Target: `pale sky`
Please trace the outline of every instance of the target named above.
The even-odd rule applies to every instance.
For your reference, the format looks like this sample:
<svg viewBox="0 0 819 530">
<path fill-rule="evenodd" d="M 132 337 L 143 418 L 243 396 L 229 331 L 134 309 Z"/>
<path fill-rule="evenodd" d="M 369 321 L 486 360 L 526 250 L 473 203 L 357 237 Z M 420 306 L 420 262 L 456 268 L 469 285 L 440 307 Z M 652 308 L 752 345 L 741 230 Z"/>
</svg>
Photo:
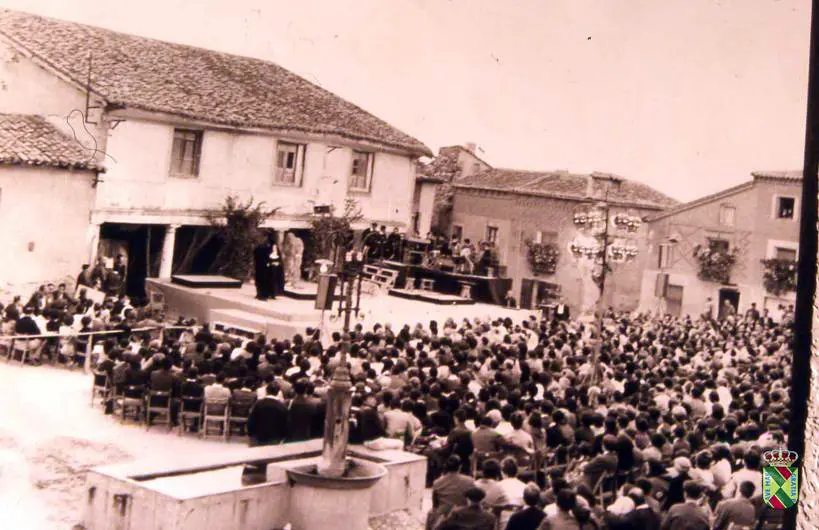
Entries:
<svg viewBox="0 0 819 530">
<path fill-rule="evenodd" d="M 436 152 L 439 146 L 475 142 L 484 150 L 479 154 L 493 166 L 526 169 L 611 172 L 646 183 L 680 200 L 689 200 L 748 180 L 750 171 L 801 169 L 803 155 L 810 11 L 810 0 L 291 0 L 284 2 L 269 0 L 0 0 L 1 6 L 104 27 L 125 32 L 271 60 L 353 102 L 422 141 Z"/>
</svg>

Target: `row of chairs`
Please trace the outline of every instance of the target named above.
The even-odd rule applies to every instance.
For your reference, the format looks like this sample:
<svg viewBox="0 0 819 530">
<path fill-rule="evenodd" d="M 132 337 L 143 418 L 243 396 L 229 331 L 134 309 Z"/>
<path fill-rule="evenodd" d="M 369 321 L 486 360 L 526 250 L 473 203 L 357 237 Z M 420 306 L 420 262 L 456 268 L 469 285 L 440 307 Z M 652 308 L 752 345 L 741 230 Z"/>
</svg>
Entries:
<svg viewBox="0 0 819 530">
<path fill-rule="evenodd" d="M 174 428 L 174 399 L 169 392 L 155 390 L 141 386 L 126 386 L 116 390 L 110 382 L 107 374 L 94 371 L 90 405 L 110 403 L 112 413 L 123 423 L 129 419 L 144 424 L 147 430 L 158 424 L 166 425 L 169 431 Z M 235 434 L 247 436 L 247 425 L 251 409 L 256 401 L 238 401 L 231 398 L 206 400 L 201 396 L 182 395 L 178 401 L 176 429 L 178 435 L 198 430 L 199 436 L 203 438 L 218 435 L 226 441 Z"/>
</svg>

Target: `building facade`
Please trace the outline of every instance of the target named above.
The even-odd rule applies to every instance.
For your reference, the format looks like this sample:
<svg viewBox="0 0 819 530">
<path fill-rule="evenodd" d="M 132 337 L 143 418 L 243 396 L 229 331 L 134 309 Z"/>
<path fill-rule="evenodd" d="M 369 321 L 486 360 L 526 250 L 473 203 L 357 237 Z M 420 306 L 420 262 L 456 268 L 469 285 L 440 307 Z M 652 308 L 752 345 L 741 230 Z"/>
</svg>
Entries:
<svg viewBox="0 0 819 530">
<path fill-rule="evenodd" d="M 40 116 L 75 140 L 106 173 L 94 187 L 84 238 L 86 261 L 92 261 L 98 253 L 125 253 L 138 285 L 143 276 L 169 277 L 180 261 L 179 239 L 186 241 L 191 228 L 210 225 L 209 216 L 231 195 L 244 202 L 252 199 L 278 211 L 265 226 L 277 229 L 307 229 L 316 206 L 331 206 L 342 212 L 347 199 L 354 199 L 363 213 L 362 227 L 372 222 L 407 230 L 412 222 L 417 158 L 432 155 L 425 145 L 354 105 L 269 62 L 118 33 L 107 30 L 0 9 L 0 77 L 3 83 L 0 111 Z"/>
<path fill-rule="evenodd" d="M 621 212 L 642 217 L 660 212 L 676 202 L 646 185 L 623 179 L 619 187 L 607 189 L 607 179 L 612 176 L 602 174 L 580 175 L 563 172 L 538 172 L 491 169 L 455 181 L 454 203 L 450 233 L 470 242 L 490 241 L 495 244 L 503 273 L 513 280 L 512 295 L 521 307 L 529 308 L 561 298 L 577 312 L 589 297 L 588 274 L 572 256 L 567 248 L 578 232 L 574 224 L 574 215 L 608 197 L 611 217 Z M 634 262 L 617 266 L 608 277 L 604 294 L 604 303 L 617 308 L 632 309 L 638 305 L 640 285 L 640 259 Z M 547 245 L 557 253 L 554 268 L 545 270 L 533 265 L 529 257 L 533 245 Z M 644 236 L 639 232 L 631 236 L 643 253 Z"/>
<path fill-rule="evenodd" d="M 780 307 L 795 303 L 794 291 L 771 292 L 765 285 L 766 260 L 777 259 L 784 263 L 796 261 L 799 247 L 799 207 L 801 192 L 801 174 L 797 172 L 759 172 L 752 174 L 752 181 L 676 207 L 651 218 L 648 224 L 647 243 L 650 260 L 643 271 L 640 306 L 642 310 L 665 312 L 678 316 L 685 315 L 697 316 L 705 311 L 707 297 L 711 299 L 715 315 L 723 312 L 726 301 L 740 312 L 746 311 L 754 302 L 759 310 L 766 308 L 775 316 Z M 733 263 L 724 275 L 710 273 L 702 268 L 702 258 L 720 253 L 729 255 Z"/>
<path fill-rule="evenodd" d="M 101 169 L 70 137 L 64 135 L 42 118 L 25 115 L 0 114 L 0 222 L 3 257 L 0 261 L 0 291 L 9 291 L 11 286 L 23 286 L 27 289 L 36 288 L 36 283 L 44 278 L 54 281 L 64 281 L 76 276 L 87 255 L 84 240 L 94 197 L 94 191 Z M 44 204 L 44 196 L 53 199 Z"/>
</svg>

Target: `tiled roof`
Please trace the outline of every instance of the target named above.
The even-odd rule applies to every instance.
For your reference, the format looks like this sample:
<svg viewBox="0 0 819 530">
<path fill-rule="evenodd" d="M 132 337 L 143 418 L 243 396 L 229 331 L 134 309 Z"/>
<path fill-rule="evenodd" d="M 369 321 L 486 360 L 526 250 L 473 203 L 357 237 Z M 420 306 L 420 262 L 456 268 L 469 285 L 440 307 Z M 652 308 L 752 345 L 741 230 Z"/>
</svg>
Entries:
<svg viewBox="0 0 819 530">
<path fill-rule="evenodd" d="M 432 152 L 422 143 L 347 101 L 270 62 L 125 34 L 90 26 L 46 18 L 0 8 L 0 33 L 17 46 L 34 55 L 76 83 L 86 86 L 91 53 L 90 89 L 112 105 L 123 105 L 147 111 L 161 112 L 222 125 L 338 135 L 354 140 L 369 141 L 421 155 L 432 156 Z"/>
<path fill-rule="evenodd" d="M 572 174 L 564 171 L 552 172 L 539 172 L 508 169 L 493 169 L 462 178 L 455 182 L 455 187 L 492 190 L 518 194 L 581 200 L 586 198 L 588 178 L 592 176 L 600 177 L 615 176 L 595 173 L 591 175 Z M 611 202 L 658 209 L 662 209 L 678 205 L 677 201 L 646 185 L 623 178 L 621 186 L 612 188 L 608 196 Z"/>
<path fill-rule="evenodd" d="M 93 158 L 94 152 L 85 148 L 72 138 L 62 133 L 43 118 L 39 116 L 0 113 L 0 165 L 18 165 L 41 166 L 102 171 Z"/>
<path fill-rule="evenodd" d="M 650 221 L 659 220 L 718 200 L 722 200 L 726 198 L 748 190 L 753 188 L 756 181 L 761 180 L 776 180 L 796 183 L 802 181 L 802 171 L 756 171 L 751 173 L 753 180 L 747 181 L 736 186 L 722 190 L 676 206 L 652 217 Z"/>
<path fill-rule="evenodd" d="M 768 179 L 795 181 L 802 180 L 802 170 L 792 170 L 790 171 L 755 171 L 751 173 L 754 178 L 757 179 L 761 178 Z"/>
</svg>

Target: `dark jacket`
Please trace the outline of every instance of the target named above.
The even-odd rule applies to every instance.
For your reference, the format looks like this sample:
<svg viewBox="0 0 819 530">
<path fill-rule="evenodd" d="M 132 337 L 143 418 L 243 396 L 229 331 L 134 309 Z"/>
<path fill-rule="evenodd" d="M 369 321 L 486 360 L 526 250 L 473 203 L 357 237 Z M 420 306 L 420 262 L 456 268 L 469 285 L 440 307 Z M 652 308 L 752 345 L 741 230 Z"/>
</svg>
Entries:
<svg viewBox="0 0 819 530">
<path fill-rule="evenodd" d="M 643 504 L 641 507 L 621 516 L 617 516 L 607 512 L 605 516 L 605 521 L 609 530 L 660 530 L 661 524 L 661 517 L 647 506 Z"/>
<path fill-rule="evenodd" d="M 254 442 L 258 444 L 271 444 L 283 441 L 287 436 L 287 427 L 288 413 L 286 405 L 280 401 L 271 397 L 267 397 L 257 401 L 251 410 L 247 426 L 249 435 Z"/>
<path fill-rule="evenodd" d="M 457 508 L 438 526 L 437 530 L 495 530 L 496 518 L 492 514 L 485 511 L 479 506 L 469 506 L 461 508 Z"/>
<path fill-rule="evenodd" d="M 511 516 L 506 526 L 505 530 L 537 530 L 545 516 L 544 512 L 540 509 L 536 507 L 527 507 Z"/>
<path fill-rule="evenodd" d="M 287 439 L 292 442 L 309 440 L 311 436 L 316 414 L 316 403 L 311 399 L 297 396 L 290 402 L 287 420 Z"/>
<path fill-rule="evenodd" d="M 359 408 L 353 408 L 351 412 L 351 416 L 353 420 L 350 431 L 349 438 L 350 443 L 359 444 L 384 436 L 384 428 L 377 411 L 373 408 L 367 406 Z"/>
</svg>

